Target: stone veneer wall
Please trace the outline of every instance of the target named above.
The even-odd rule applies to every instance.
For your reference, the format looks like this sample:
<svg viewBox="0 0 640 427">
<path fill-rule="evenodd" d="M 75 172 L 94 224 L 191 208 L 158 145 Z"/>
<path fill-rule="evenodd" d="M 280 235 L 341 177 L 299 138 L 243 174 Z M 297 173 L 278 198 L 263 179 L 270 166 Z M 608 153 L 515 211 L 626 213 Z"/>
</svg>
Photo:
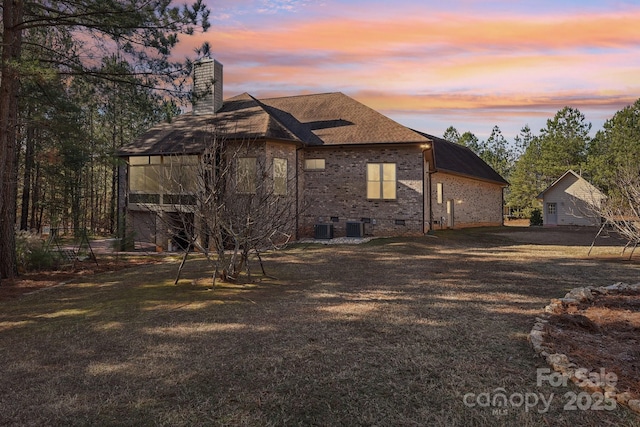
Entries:
<svg viewBox="0 0 640 427">
<path fill-rule="evenodd" d="M 431 175 L 432 212 L 435 229 L 450 227 L 447 210 L 447 200 L 453 200 L 454 208 L 454 228 L 481 226 L 491 226 L 502 225 L 503 221 L 503 202 L 502 187 L 499 185 L 442 172 L 438 172 Z M 437 194 L 437 183 L 442 183 L 443 188 L 442 203 L 438 203 Z"/>
<path fill-rule="evenodd" d="M 423 151 L 417 146 L 400 146 L 382 148 L 352 147 L 305 148 L 300 155 L 299 187 L 303 206 L 300 213 L 299 237 L 313 237 L 313 225 L 319 223 L 329 223 L 334 225 L 334 237 L 346 236 L 346 223 L 352 221 L 360 221 L 364 218 L 371 220 L 364 225 L 366 235 L 414 235 L 423 233 Z M 393 200 L 369 200 L 366 196 L 366 163 L 396 163 L 397 185 L 397 198 Z M 312 170 L 304 170 L 304 159 L 325 159 L 325 169 L 316 171 Z M 397 223 L 404 220 L 404 226 Z"/>
</svg>

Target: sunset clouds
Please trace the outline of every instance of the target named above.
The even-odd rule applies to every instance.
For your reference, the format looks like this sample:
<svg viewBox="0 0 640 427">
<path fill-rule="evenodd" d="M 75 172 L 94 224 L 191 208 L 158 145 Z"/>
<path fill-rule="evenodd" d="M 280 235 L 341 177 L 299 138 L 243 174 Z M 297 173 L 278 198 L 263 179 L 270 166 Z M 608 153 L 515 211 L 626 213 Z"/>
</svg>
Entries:
<svg viewBox="0 0 640 427">
<path fill-rule="evenodd" d="M 484 136 L 497 123 L 507 135 L 513 135 L 526 123 L 536 131 L 563 106 L 570 105 L 583 111 L 596 127 L 618 110 L 640 97 L 640 7 L 617 2 L 517 2 L 518 7 L 508 2 L 453 1 L 449 2 L 397 1 L 393 2 L 357 1 L 236 0 L 211 1 L 212 27 L 210 32 L 185 39 L 180 47 L 182 53 L 189 54 L 193 47 L 204 41 L 210 42 L 215 57 L 225 65 L 225 97 L 246 91 L 258 96 L 283 96 L 303 93 L 341 91 L 405 124 L 430 133 L 441 134 L 449 124 Z"/>
</svg>

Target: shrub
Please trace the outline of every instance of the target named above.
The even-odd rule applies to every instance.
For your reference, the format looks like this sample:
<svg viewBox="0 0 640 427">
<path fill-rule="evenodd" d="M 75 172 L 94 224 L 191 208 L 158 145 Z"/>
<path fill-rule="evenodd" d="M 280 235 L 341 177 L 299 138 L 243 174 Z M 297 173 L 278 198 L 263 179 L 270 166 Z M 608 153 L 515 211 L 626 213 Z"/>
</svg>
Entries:
<svg viewBox="0 0 640 427">
<path fill-rule="evenodd" d="M 16 253 L 18 270 L 22 272 L 37 270 L 52 269 L 55 264 L 55 260 L 53 256 L 47 249 L 42 239 L 35 233 L 21 230 L 16 232 Z"/>
<path fill-rule="evenodd" d="M 42 246 L 43 247 L 36 248 L 32 250 L 29 256 L 28 263 L 28 270 L 49 270 L 53 269 L 57 267 L 55 258 L 51 252 Z"/>
<path fill-rule="evenodd" d="M 115 238 L 112 244 L 112 249 L 117 252 L 124 251 L 131 251 L 135 249 L 135 236 L 134 232 L 129 232 L 122 238 Z"/>
<path fill-rule="evenodd" d="M 542 214 L 540 209 L 533 209 L 530 216 L 530 225 L 533 226 L 539 226 L 543 225 L 543 219 Z"/>
</svg>

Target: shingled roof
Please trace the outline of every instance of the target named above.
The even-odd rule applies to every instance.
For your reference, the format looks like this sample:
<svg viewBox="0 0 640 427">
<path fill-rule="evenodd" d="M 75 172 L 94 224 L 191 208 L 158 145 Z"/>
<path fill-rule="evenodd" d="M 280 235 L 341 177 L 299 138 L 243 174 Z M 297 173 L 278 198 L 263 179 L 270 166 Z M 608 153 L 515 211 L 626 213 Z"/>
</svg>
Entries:
<svg viewBox="0 0 640 427">
<path fill-rule="evenodd" d="M 238 139 L 257 139 L 264 138 L 290 140 L 296 142 L 302 142 L 277 120 L 268 113 L 256 99 L 245 93 L 225 101 L 222 108 L 215 114 L 200 115 L 186 114 L 179 116 L 169 123 L 162 123 L 153 127 L 131 143 L 121 148 L 119 152 L 120 156 L 139 155 L 188 154 L 196 154 L 202 152 L 208 141 L 215 136 L 223 136 Z"/>
<path fill-rule="evenodd" d="M 422 132 L 417 132 L 433 141 L 434 167 L 437 171 L 449 172 L 451 173 L 506 185 L 510 184 L 469 148 Z"/>
<path fill-rule="evenodd" d="M 202 152 L 206 140 L 216 134 L 235 139 L 278 139 L 311 146 L 353 144 L 400 143 L 423 143 L 429 141 L 425 137 L 405 127 L 342 93 L 330 93 L 266 99 L 259 100 L 246 93 L 226 100 L 218 112 L 211 115 L 199 115 L 187 114 L 180 116 L 170 123 L 164 123 L 156 126 L 119 151 L 120 156 Z"/>
<path fill-rule="evenodd" d="M 341 92 L 266 99 L 260 101 L 271 114 L 276 117 L 288 128 L 295 132 L 300 131 L 299 137 L 303 138 L 310 133 L 314 136 L 304 141 L 309 145 L 373 144 L 380 143 L 422 143 L 427 142 L 426 138 L 342 93 Z"/>
<path fill-rule="evenodd" d="M 258 99 L 246 93 L 225 100 L 221 109 L 215 114 L 201 115 L 187 114 L 179 116 L 170 123 L 159 124 L 119 151 L 120 156 L 182 154 L 196 154 L 202 152 L 208 140 L 215 136 L 236 139 L 265 139 L 286 141 L 307 146 L 320 146 L 386 144 L 423 144 L 432 141 L 436 171 L 443 171 L 506 185 L 506 181 L 471 150 L 462 146 L 431 135 L 410 129 L 398 123 L 342 93 L 330 93 L 274 98 Z"/>
</svg>

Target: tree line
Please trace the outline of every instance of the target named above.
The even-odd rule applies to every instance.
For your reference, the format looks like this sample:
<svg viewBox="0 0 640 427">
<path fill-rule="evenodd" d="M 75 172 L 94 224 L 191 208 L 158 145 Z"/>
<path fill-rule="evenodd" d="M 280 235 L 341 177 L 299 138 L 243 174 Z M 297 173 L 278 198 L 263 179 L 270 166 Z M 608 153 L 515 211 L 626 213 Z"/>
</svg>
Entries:
<svg viewBox="0 0 640 427">
<path fill-rule="evenodd" d="M 71 229 L 86 227 L 95 232 L 114 233 L 116 226 L 117 161 L 114 155 L 118 148 L 160 120 L 168 120 L 179 111 L 175 99 L 185 92 L 182 86 L 190 72 L 190 61 L 172 62 L 170 58 L 179 36 L 207 30 L 209 11 L 201 0 L 190 5 L 176 6 L 169 0 L 7 0 L 2 3 L 0 82 L 0 279 L 16 277 L 15 227 L 39 230 L 44 224 Z M 210 46 L 204 44 L 195 55 L 206 55 Z"/>
<path fill-rule="evenodd" d="M 511 183 L 505 194 L 505 205 L 515 214 L 528 218 L 534 210 L 542 207 L 537 196 L 570 168 L 580 174 L 614 200 L 621 197 L 622 175 L 637 174 L 640 163 L 640 98 L 632 104 L 618 111 L 604 123 L 603 128 L 591 136 L 592 125 L 578 109 L 567 106 L 558 111 L 536 135 L 528 125 L 524 126 L 511 144 L 504 138 L 499 127 L 495 125 L 487 140 L 481 142 L 470 130 L 460 134 L 456 127 L 449 127 L 443 135 L 444 139 L 467 146 Z"/>
</svg>

